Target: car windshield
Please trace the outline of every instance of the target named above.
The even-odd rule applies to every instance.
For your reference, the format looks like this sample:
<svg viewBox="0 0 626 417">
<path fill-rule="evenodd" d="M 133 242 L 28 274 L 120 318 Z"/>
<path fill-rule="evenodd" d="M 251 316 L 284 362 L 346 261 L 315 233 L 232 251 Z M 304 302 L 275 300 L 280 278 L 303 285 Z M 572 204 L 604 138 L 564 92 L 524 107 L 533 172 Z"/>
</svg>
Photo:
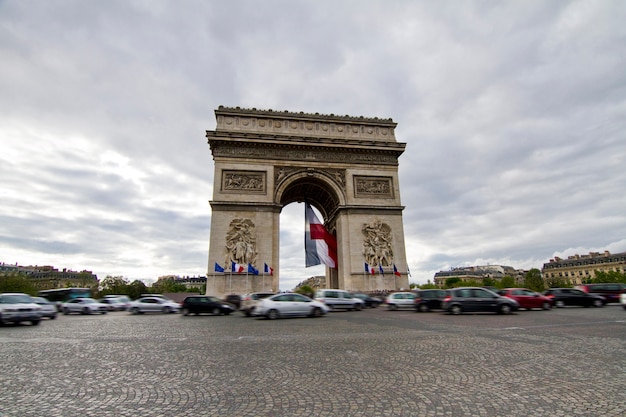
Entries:
<svg viewBox="0 0 626 417">
<path fill-rule="evenodd" d="M 9 295 L 4 295 L 2 298 L 2 302 L 5 303 L 10 304 L 31 303 L 33 302 L 30 296 L 23 294 L 13 294 Z"/>
</svg>

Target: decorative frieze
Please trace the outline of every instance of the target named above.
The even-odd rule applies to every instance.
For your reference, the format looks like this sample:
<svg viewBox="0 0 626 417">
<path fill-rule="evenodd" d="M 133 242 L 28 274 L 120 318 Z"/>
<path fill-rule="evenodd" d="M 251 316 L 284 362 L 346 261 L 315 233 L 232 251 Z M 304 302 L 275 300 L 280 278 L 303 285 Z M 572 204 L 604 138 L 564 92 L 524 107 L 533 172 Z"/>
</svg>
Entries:
<svg viewBox="0 0 626 417">
<path fill-rule="evenodd" d="M 234 192 L 265 193 L 266 189 L 266 172 L 262 171 L 247 171 L 225 170 L 222 173 L 222 186 L 221 190 L 224 192 Z"/>
<path fill-rule="evenodd" d="M 336 150 L 304 150 L 281 148 L 244 147 L 240 146 L 224 144 L 220 144 L 212 149 L 214 157 L 237 157 L 255 159 L 293 160 L 306 161 L 344 163 L 358 163 L 374 165 L 397 165 L 398 161 L 395 154 L 375 153 L 358 153 L 346 151 L 344 152 Z"/>
<path fill-rule="evenodd" d="M 283 112 L 278 111 L 220 107 L 216 112 L 217 124 L 217 130 L 237 131 L 270 135 L 317 136 L 382 141 L 395 141 L 395 135 L 394 130 L 396 126 L 392 119 L 387 119 L 329 115 Z"/>
<path fill-rule="evenodd" d="M 354 176 L 354 185 L 355 197 L 365 197 L 369 198 L 374 197 L 389 198 L 393 198 L 393 177 L 363 176 Z"/>
</svg>

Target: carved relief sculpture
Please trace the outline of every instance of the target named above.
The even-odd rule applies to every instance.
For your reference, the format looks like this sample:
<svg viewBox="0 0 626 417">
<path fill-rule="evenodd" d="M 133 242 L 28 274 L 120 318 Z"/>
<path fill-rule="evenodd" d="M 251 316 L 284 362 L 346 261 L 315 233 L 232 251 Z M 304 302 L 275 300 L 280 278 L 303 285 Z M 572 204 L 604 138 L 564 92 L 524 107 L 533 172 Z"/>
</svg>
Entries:
<svg viewBox="0 0 626 417">
<path fill-rule="evenodd" d="M 255 265 L 257 256 L 256 249 L 256 232 L 254 223 L 249 219 L 235 219 L 230 223 L 230 227 L 226 237 L 226 265 L 230 266 L 232 262 L 246 265 L 249 264 Z"/>
<path fill-rule="evenodd" d="M 222 179 L 222 189 L 225 191 L 246 191 L 261 192 L 265 191 L 264 172 L 254 172 L 232 171 L 224 171 Z"/>
<path fill-rule="evenodd" d="M 377 219 L 368 224 L 364 224 L 362 228 L 362 232 L 364 236 L 364 240 L 363 244 L 365 261 L 371 266 L 376 266 L 380 265 L 384 267 L 390 267 L 393 263 L 393 251 L 391 231 L 391 227 Z"/>
<path fill-rule="evenodd" d="M 393 197 L 392 186 L 392 179 L 389 177 L 375 177 L 355 176 L 354 180 L 355 182 L 355 196 L 360 196 Z"/>
</svg>

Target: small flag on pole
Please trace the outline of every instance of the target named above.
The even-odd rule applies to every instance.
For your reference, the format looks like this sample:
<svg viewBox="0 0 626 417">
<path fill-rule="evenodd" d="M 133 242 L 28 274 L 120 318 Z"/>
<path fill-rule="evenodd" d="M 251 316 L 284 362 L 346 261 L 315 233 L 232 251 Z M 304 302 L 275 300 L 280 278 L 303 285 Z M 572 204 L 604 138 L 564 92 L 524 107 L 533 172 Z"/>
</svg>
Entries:
<svg viewBox="0 0 626 417">
<path fill-rule="evenodd" d="M 397 269 L 394 263 L 393 267 L 394 275 L 399 276 L 401 276 L 400 272 Z"/>
<path fill-rule="evenodd" d="M 379 269 L 380 273 L 384 276 L 384 272 L 381 264 L 379 264 Z"/>
<path fill-rule="evenodd" d="M 214 267 L 215 272 L 219 272 L 223 273 L 224 272 L 224 268 L 221 266 L 216 262 L 215 263 L 215 269 Z"/>
<path fill-rule="evenodd" d="M 241 273 L 245 271 L 245 266 L 234 262 L 232 262 L 231 269 L 232 272 L 237 273 Z"/>
<path fill-rule="evenodd" d="M 264 273 L 270 273 L 268 274 L 273 275 L 273 268 L 269 267 L 266 262 L 264 265 Z"/>
<path fill-rule="evenodd" d="M 365 272 L 371 274 L 371 275 L 375 275 L 375 270 L 374 268 L 369 266 L 368 263 L 365 263 Z"/>
<path fill-rule="evenodd" d="M 249 263 L 248 262 L 248 267 L 247 272 L 256 275 L 260 274 L 259 273 L 259 271 L 255 268 Z"/>
</svg>

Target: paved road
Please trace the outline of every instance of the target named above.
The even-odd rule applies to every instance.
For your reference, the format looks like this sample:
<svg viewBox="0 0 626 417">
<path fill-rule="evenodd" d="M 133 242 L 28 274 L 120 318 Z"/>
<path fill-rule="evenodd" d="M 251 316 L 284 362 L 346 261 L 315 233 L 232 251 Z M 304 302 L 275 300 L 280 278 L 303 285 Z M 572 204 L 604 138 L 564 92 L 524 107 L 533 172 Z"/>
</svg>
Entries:
<svg viewBox="0 0 626 417">
<path fill-rule="evenodd" d="M 602 308 L 572 308 L 524 312 L 508 316 L 485 314 L 451 316 L 443 314 L 371 309 L 359 312 L 334 312 L 320 319 L 289 319 L 272 321 L 234 316 L 183 317 L 179 315 L 136 315 L 120 312 L 99 316 L 64 316 L 33 326 L 0 327 L 0 413 L 1 417 L 86 416 L 509 416 L 622 416 L 626 414 L 626 311 L 615 305 Z"/>
</svg>

